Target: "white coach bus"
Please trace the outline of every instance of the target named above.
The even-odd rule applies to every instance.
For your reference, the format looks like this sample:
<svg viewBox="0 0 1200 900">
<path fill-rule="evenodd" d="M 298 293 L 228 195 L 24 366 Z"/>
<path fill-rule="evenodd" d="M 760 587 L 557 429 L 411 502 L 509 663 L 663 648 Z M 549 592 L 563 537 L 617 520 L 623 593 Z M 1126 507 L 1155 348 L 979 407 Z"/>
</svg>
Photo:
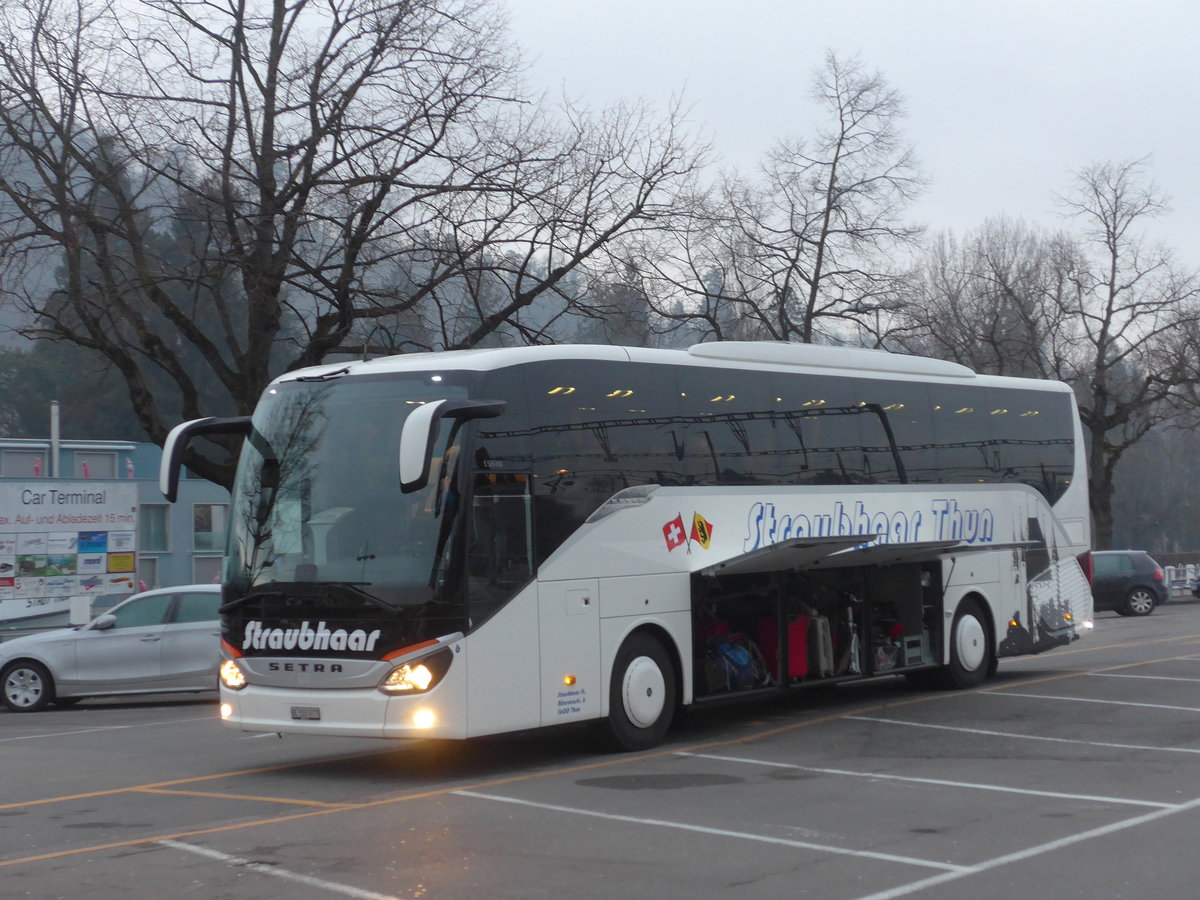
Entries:
<svg viewBox="0 0 1200 900">
<path fill-rule="evenodd" d="M 245 731 L 357 736 L 462 738 L 590 719 L 617 749 L 643 749 L 662 741 L 679 706 L 888 674 L 903 674 L 918 683 L 972 688 L 994 673 L 998 660 L 1067 644 L 1091 627 L 1091 597 L 1085 570 L 1090 537 L 1082 434 L 1072 392 L 1060 383 L 982 376 L 956 364 L 877 351 L 796 344 L 717 342 L 671 351 L 595 346 L 553 346 L 415 354 L 290 372 L 270 384 L 251 419 L 200 419 L 174 428 L 164 450 L 162 490 L 173 501 L 183 446 L 199 433 L 232 432 L 246 435 L 234 487 L 222 609 L 221 716 Z"/>
</svg>

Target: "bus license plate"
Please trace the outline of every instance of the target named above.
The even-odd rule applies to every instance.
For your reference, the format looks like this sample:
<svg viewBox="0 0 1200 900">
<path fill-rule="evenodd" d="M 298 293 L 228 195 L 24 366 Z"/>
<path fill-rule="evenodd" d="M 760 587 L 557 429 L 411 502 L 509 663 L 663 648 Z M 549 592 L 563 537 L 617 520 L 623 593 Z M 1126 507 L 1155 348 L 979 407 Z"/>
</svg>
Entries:
<svg viewBox="0 0 1200 900">
<path fill-rule="evenodd" d="M 302 706 L 293 706 L 291 709 L 291 718 L 294 720 L 311 720 L 316 721 L 321 719 L 320 707 Z"/>
</svg>

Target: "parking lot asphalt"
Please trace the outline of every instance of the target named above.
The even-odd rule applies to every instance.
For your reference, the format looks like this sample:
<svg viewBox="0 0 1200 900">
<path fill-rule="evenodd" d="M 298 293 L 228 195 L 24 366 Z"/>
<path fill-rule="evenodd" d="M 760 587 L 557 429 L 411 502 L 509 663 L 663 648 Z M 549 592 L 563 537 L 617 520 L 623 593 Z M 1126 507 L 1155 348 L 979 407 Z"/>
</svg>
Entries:
<svg viewBox="0 0 1200 900">
<path fill-rule="evenodd" d="M 1093 637 L 1045 655 L 1004 661 L 996 679 L 974 692 L 915 691 L 895 677 L 694 711 L 655 752 L 613 756 L 596 751 L 587 729 L 572 727 L 462 742 L 385 742 L 248 735 L 220 727 L 212 700 L 92 701 L 39 714 L 0 713 L 0 878 L 4 897 L 202 898 L 683 897 L 959 898 L 1197 896 L 1191 841 L 1200 821 L 1200 603 L 1177 601 L 1140 620 L 1100 613 Z"/>
</svg>

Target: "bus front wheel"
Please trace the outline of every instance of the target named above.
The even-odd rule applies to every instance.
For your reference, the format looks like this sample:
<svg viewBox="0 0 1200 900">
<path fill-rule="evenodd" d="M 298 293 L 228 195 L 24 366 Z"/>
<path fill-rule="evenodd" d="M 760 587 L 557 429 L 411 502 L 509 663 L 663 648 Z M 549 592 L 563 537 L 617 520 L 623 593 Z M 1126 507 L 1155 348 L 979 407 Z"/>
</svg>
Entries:
<svg viewBox="0 0 1200 900">
<path fill-rule="evenodd" d="M 954 619 L 951 634 L 949 664 L 943 672 L 946 685 L 951 688 L 964 689 L 977 687 L 995 672 L 995 654 L 987 619 L 980 604 L 973 600 L 964 600 L 960 605 Z"/>
<path fill-rule="evenodd" d="M 609 715 L 602 721 L 604 738 L 611 749 L 619 751 L 636 751 L 648 749 L 662 742 L 671 724 L 676 704 L 676 676 L 668 654 L 659 640 L 644 633 L 635 633 L 627 638 L 618 652 L 613 667 L 609 698 Z"/>
</svg>

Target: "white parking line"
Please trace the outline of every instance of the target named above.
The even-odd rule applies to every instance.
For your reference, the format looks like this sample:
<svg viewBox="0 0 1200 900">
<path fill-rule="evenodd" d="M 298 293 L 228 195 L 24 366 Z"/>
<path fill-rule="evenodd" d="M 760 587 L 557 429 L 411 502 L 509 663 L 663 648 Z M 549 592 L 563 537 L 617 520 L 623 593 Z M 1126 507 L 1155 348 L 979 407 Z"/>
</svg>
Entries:
<svg viewBox="0 0 1200 900">
<path fill-rule="evenodd" d="M 1060 799 L 1161 808 L 1173 808 L 1175 804 L 1130 799 L 1108 796 L 1089 795 L 1021 788 L 990 784 L 921 777 L 903 776 L 876 772 L 847 770 L 809 766 L 747 758 L 704 753 L 684 753 L 676 754 L 680 756 L 705 759 L 848 777 L 864 778 L 877 781 L 892 781 L 922 784 Z"/>
<path fill-rule="evenodd" d="M 173 840 L 162 840 L 157 842 L 159 845 L 192 853 L 262 874 L 326 890 L 359 900 L 399 900 L 395 895 L 383 894 L 294 872 L 269 864 L 257 862 L 203 847 Z"/>
<path fill-rule="evenodd" d="M 12 737 L 0 738 L 0 743 L 64 736 L 69 736 L 115 730 L 177 724 L 202 721 L 215 721 L 215 716 L 210 715 L 201 717 L 122 725 L 105 726 L 68 731 L 44 733 Z"/>
<path fill-rule="evenodd" d="M 925 723 L 894 719 L 861 715 L 844 717 L 850 720 L 869 721 L 910 727 L 949 731 L 985 736 L 1037 741 L 1083 745 L 1117 749 L 1174 753 L 1200 754 L 1200 748 L 1171 747 L 1129 744 L 1054 737 Z"/>
<path fill-rule="evenodd" d="M 1099 837 L 1103 837 L 1182 812 L 1200 808 L 1200 798 L 1168 809 L 1151 812 L 1140 816 L 1075 834 L 1053 841 L 967 867 L 962 871 L 937 875 L 915 882 L 863 897 L 858 900 L 892 900 L 931 887 L 1060 850 L 1069 846 Z"/>
<path fill-rule="evenodd" d="M 1124 701 L 1056 695 L 1048 695 L 1007 691 L 981 691 L 975 695 L 980 696 L 1030 698 L 1035 699 L 1117 705 L 1173 711 L 1200 712 L 1200 708 L 1195 707 L 1146 703 L 1142 702 Z"/>
<path fill-rule="evenodd" d="M 1200 678 L 1194 677 L 1166 676 L 1142 675 L 1123 674 L 1119 673 L 1094 672 L 1087 674 L 1093 677 L 1120 678 L 1149 680 L 1170 681 L 1197 682 Z"/>
<path fill-rule="evenodd" d="M 926 868 L 940 869 L 949 873 L 962 872 L 966 867 L 934 861 L 877 852 L 845 848 L 697 825 L 600 812 L 595 810 L 548 804 L 498 795 L 486 794 L 474 791 L 453 791 L 454 795 L 490 800 L 557 812 L 656 827 L 662 827 L 728 838 L 732 838 L 810 850 L 825 853 L 865 858 Z"/>
</svg>

